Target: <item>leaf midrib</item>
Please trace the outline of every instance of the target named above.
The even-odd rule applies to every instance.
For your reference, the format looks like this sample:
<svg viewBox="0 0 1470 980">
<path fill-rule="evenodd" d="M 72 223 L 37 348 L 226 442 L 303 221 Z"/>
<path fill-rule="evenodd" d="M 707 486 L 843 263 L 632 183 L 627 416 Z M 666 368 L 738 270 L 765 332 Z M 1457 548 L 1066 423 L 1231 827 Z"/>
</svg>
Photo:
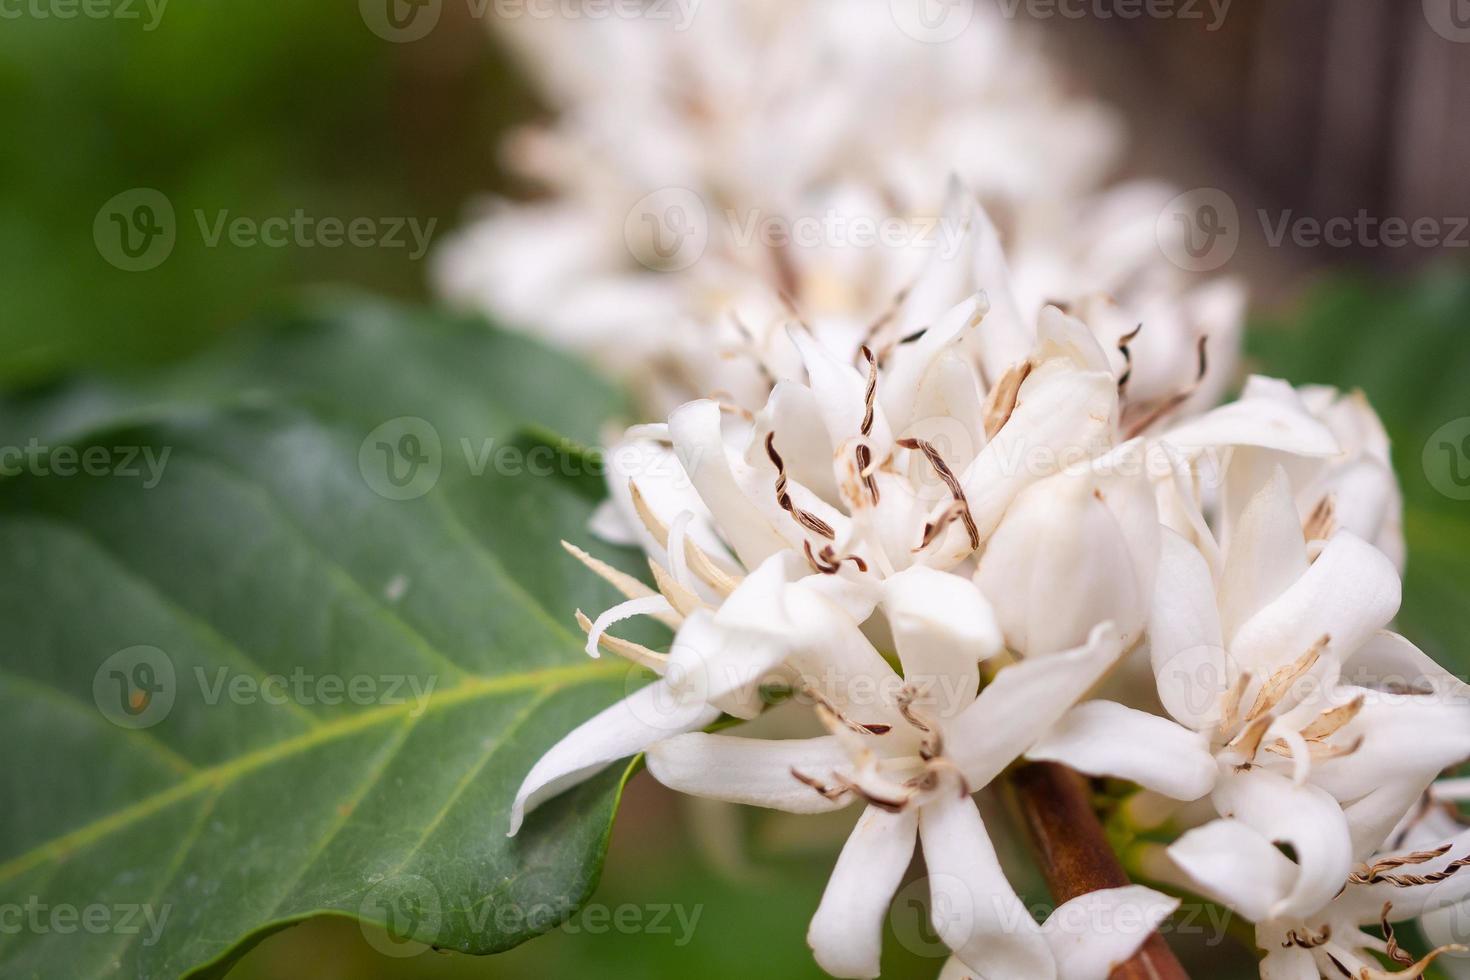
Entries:
<svg viewBox="0 0 1470 980">
<path fill-rule="evenodd" d="M 223 788 L 244 775 L 327 743 L 408 717 L 415 705 L 407 703 L 400 705 L 386 705 L 314 727 L 295 736 L 197 771 L 194 775 L 100 819 L 44 843 L 0 865 L 0 884 L 102 839 L 172 805 L 207 790 Z M 537 690 L 547 698 L 559 688 L 617 678 L 625 672 L 621 664 L 609 662 L 558 666 L 492 677 L 475 676 L 435 695 L 422 713 L 426 716 L 466 702 L 520 691 Z"/>
</svg>

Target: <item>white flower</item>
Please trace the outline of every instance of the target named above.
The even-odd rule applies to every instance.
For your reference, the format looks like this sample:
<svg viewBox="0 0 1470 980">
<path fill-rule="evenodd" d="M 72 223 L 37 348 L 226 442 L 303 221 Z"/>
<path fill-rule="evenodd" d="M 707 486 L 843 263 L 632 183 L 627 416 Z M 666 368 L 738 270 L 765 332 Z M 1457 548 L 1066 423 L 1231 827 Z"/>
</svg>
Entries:
<svg viewBox="0 0 1470 980">
<path fill-rule="evenodd" d="M 1435 676 L 1405 639 L 1382 631 L 1397 611 L 1401 589 L 1395 568 L 1379 551 L 1347 532 L 1337 532 L 1312 556 L 1285 470 L 1259 468 L 1256 453 L 1239 456 L 1227 480 L 1226 550 L 1218 578 L 1198 550 L 1172 531 L 1165 533 L 1149 641 L 1160 701 L 1179 726 L 1145 712 L 1105 702 L 1083 704 L 1029 754 L 1089 771 L 1123 776 L 1178 800 L 1211 793 L 1214 806 L 1241 833 L 1291 845 L 1296 857 L 1282 881 L 1261 882 L 1247 912 L 1238 894 L 1236 907 L 1253 919 L 1304 913 L 1324 906 L 1340 886 L 1352 861 L 1372 851 L 1438 772 L 1470 755 L 1470 713 L 1462 699 L 1410 693 Z M 1170 853 L 1198 885 L 1219 891 L 1228 875 L 1238 892 L 1245 881 L 1230 858 L 1192 865 L 1198 852 Z"/>
<path fill-rule="evenodd" d="M 1259 894 L 1266 889 L 1285 890 L 1295 873 L 1291 863 L 1270 841 L 1233 820 L 1221 820 L 1186 833 L 1170 850 L 1194 867 L 1211 866 L 1219 870 L 1203 893 L 1256 920 L 1256 942 L 1266 954 L 1261 964 L 1262 980 L 1337 980 L 1345 976 L 1360 980 L 1413 980 L 1441 955 L 1467 952 L 1464 946 L 1446 943 L 1419 959 L 1401 948 L 1392 923 L 1451 910 L 1470 896 L 1470 833 L 1461 832 L 1441 840 L 1426 840 L 1415 846 L 1373 853 L 1348 876 L 1322 905 L 1279 915 L 1259 910 Z M 1363 931 L 1363 926 L 1380 926 L 1383 938 Z M 1386 966 L 1372 954 L 1384 956 L 1393 966 Z"/>
<path fill-rule="evenodd" d="M 950 617 L 947 597 L 925 590 L 932 606 L 897 636 L 902 677 L 874 655 L 877 673 L 849 676 L 816 694 L 817 709 L 831 734 L 814 739 L 764 740 L 729 734 L 686 734 L 649 747 L 648 771 L 664 785 L 699 796 L 802 813 L 821 812 L 861 801 L 867 807 L 838 861 L 807 938 L 824 970 L 838 977 L 877 977 L 883 920 L 918 840 L 924 851 L 939 935 L 966 965 L 989 976 L 1046 979 L 1057 975 L 1049 944 L 1005 879 L 971 793 L 992 781 L 1102 676 L 1124 651 L 1116 632 L 1108 624 L 1097 628 L 1084 647 L 1003 667 L 979 695 L 952 687 L 953 672 L 932 673 L 935 652 L 947 649 L 951 662 L 989 658 L 1000 646 L 944 644 L 944 635 L 931 633 Z M 848 645 L 868 645 L 854 623 L 831 623 L 828 628 L 845 634 Z M 877 691 L 879 697 L 844 697 L 861 691 Z"/>
</svg>

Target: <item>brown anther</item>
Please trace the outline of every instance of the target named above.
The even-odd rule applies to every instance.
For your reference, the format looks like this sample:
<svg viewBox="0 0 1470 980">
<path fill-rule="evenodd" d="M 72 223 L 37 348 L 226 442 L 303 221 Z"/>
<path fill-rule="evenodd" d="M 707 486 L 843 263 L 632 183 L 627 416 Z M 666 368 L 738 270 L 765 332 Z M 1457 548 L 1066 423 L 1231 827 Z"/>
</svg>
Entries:
<svg viewBox="0 0 1470 980">
<path fill-rule="evenodd" d="M 1134 330 L 1127 334 L 1120 337 L 1117 345 L 1125 360 L 1125 369 L 1118 381 L 1118 391 L 1121 397 L 1125 392 L 1133 370 L 1133 364 L 1130 344 L 1142 331 L 1144 325 L 1140 322 Z"/>
<path fill-rule="evenodd" d="M 1020 389 L 1033 370 L 1033 364 L 1028 360 L 1010 366 L 993 387 L 987 399 L 984 411 L 984 428 L 988 439 L 993 439 L 1010 419 L 1016 407 Z"/>
<path fill-rule="evenodd" d="M 1257 753 L 1268 728 L 1274 719 L 1272 716 L 1266 715 L 1258 718 L 1248 724 L 1228 745 L 1240 752 L 1245 762 L 1237 767 L 1243 770 L 1250 767 L 1250 763 Z"/>
<path fill-rule="evenodd" d="M 1328 494 L 1321 499 L 1303 525 L 1303 534 L 1306 541 L 1316 541 L 1328 539 L 1336 529 L 1336 504 L 1334 495 Z"/>
<path fill-rule="evenodd" d="M 870 447 L 862 442 L 855 447 L 855 456 L 859 474 L 868 492 L 872 502 L 875 506 L 880 500 L 880 492 L 874 474 L 873 458 Z"/>
<path fill-rule="evenodd" d="M 1334 734 L 1353 719 L 1363 708 L 1365 701 L 1365 695 L 1359 695 L 1350 702 L 1322 712 L 1317 718 L 1302 730 L 1303 737 L 1309 740 L 1318 740 L 1327 738 Z"/>
<path fill-rule="evenodd" d="M 1251 721 L 1277 707 L 1290 692 L 1292 687 L 1315 666 L 1322 653 L 1330 643 L 1330 636 L 1323 636 L 1304 654 L 1293 663 L 1273 673 L 1263 686 L 1246 717 L 1246 721 Z"/>
<path fill-rule="evenodd" d="M 1295 946 L 1305 949 L 1312 949 L 1324 945 L 1330 940 L 1331 934 L 1330 924 L 1324 924 L 1321 933 L 1314 936 L 1309 930 L 1303 935 L 1298 934 L 1296 930 L 1292 930 L 1287 933 L 1287 941 L 1281 944 L 1283 948 L 1289 948 Z"/>
<path fill-rule="evenodd" d="M 972 549 L 978 549 L 980 545 L 980 536 L 961 484 L 937 450 L 931 443 L 917 438 L 899 440 L 898 445 L 907 449 L 920 451 L 949 490 L 959 510 L 958 516 L 964 523 Z M 925 538 L 931 540 L 929 527 L 925 529 Z"/>
<path fill-rule="evenodd" d="M 1386 943 L 1385 954 L 1393 961 L 1401 966 L 1408 967 L 1414 965 L 1414 957 L 1400 948 L 1397 942 L 1393 926 L 1388 917 L 1392 908 L 1392 901 L 1385 901 L 1380 914 L 1380 922 Z"/>
<path fill-rule="evenodd" d="M 863 436 L 870 436 L 875 417 L 875 402 L 878 379 L 878 368 L 877 361 L 871 349 L 865 344 L 860 347 L 860 353 L 869 366 L 866 390 L 864 395 L 865 413 L 859 430 Z"/>
<path fill-rule="evenodd" d="M 848 794 L 850 790 L 845 787 L 829 787 L 815 778 L 807 775 L 792 767 L 789 772 L 795 779 L 814 790 L 823 797 L 831 801 L 835 801 Z"/>
<path fill-rule="evenodd" d="M 834 774 L 834 779 L 840 783 L 845 789 L 855 794 L 869 804 L 891 813 L 899 813 L 903 811 L 909 802 L 908 798 L 895 800 L 879 796 L 867 790 L 857 783 L 839 774 Z"/>
<path fill-rule="evenodd" d="M 1356 884 L 1370 884 L 1382 879 L 1386 873 L 1398 868 L 1423 864 L 1443 856 L 1451 849 L 1452 845 L 1448 843 L 1438 848 L 1413 852 L 1409 854 L 1382 859 L 1367 866 L 1364 871 L 1352 873 L 1349 877 L 1349 882 Z"/>
<path fill-rule="evenodd" d="M 943 531 L 966 511 L 965 507 L 958 503 L 954 503 L 935 521 L 927 523 L 924 528 L 920 545 L 913 550 L 917 553 L 930 545 L 939 535 Z"/>
<path fill-rule="evenodd" d="M 1247 672 L 1242 672 L 1236 679 L 1225 695 L 1222 702 L 1222 714 L 1220 726 L 1222 732 L 1233 732 L 1238 722 L 1237 718 L 1243 697 L 1253 677 Z"/>
<path fill-rule="evenodd" d="M 809 541 L 803 541 L 803 551 L 811 567 L 820 574 L 835 575 L 840 571 L 841 565 L 844 561 L 851 561 L 858 568 L 859 572 L 867 573 L 868 566 L 865 560 L 856 555 L 847 555 L 838 557 L 833 547 L 829 545 L 823 547 L 820 552 L 814 552 Z"/>
<path fill-rule="evenodd" d="M 775 493 L 779 505 L 790 514 L 803 527 L 829 540 L 835 539 L 835 532 L 832 527 L 819 517 L 795 505 L 789 492 L 787 475 L 783 460 L 775 447 L 775 432 L 767 433 L 765 444 L 768 457 L 777 470 Z"/>
</svg>

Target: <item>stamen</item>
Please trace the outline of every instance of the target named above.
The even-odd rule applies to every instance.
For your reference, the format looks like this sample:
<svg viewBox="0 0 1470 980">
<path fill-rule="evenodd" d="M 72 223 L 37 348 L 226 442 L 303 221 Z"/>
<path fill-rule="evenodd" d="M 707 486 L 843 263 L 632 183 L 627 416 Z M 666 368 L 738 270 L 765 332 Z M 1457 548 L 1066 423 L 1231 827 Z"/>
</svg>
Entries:
<svg viewBox="0 0 1470 980">
<path fill-rule="evenodd" d="M 1376 872 L 1371 868 L 1365 873 L 1355 873 L 1348 878 L 1350 882 L 1360 884 L 1388 883 L 1394 887 L 1405 888 L 1428 884 L 1436 884 L 1448 879 L 1470 864 L 1470 856 L 1455 860 L 1439 871 L 1423 875 L 1411 874 L 1396 875 Z"/>
<path fill-rule="evenodd" d="M 871 349 L 865 343 L 860 349 L 861 356 L 867 361 L 869 368 L 866 391 L 864 396 L 865 414 L 859 430 L 863 436 L 870 436 L 875 417 L 875 400 L 878 378 L 878 368 L 876 359 Z"/>
<path fill-rule="evenodd" d="M 1142 331 L 1144 325 L 1140 322 L 1133 331 L 1119 338 L 1117 345 L 1125 360 L 1125 369 L 1118 381 L 1117 389 L 1120 397 L 1124 396 L 1133 371 L 1133 363 L 1130 345 Z"/>
<path fill-rule="evenodd" d="M 1227 692 L 1222 703 L 1222 718 L 1220 724 L 1221 732 L 1229 732 L 1235 729 L 1237 722 L 1237 717 L 1244 694 L 1253 678 L 1249 672 L 1242 672 Z"/>
<path fill-rule="evenodd" d="M 588 553 L 567 541 L 563 540 L 561 544 L 567 552 L 629 599 L 647 598 L 656 594 L 653 590 L 637 579 L 592 556 Z M 677 629 L 683 619 L 672 611 L 653 613 L 653 617 L 671 628 Z M 678 604 L 671 602 L 677 609 Z"/>
<path fill-rule="evenodd" d="M 1305 935 L 1299 935 L 1296 930 L 1292 930 L 1287 933 L 1287 940 L 1281 944 L 1283 949 L 1295 946 L 1305 949 L 1312 949 L 1324 945 L 1331 939 L 1331 925 L 1325 923 L 1320 934 L 1315 936 L 1309 931 L 1305 931 Z"/>
<path fill-rule="evenodd" d="M 732 575 L 721 568 L 687 535 L 684 543 L 686 559 L 692 571 L 722 596 L 728 596 L 737 588 L 743 579 Z M 635 481 L 629 480 L 629 487 L 635 511 L 649 532 L 660 546 L 667 549 L 669 542 L 669 530 L 648 505 Z"/>
<path fill-rule="evenodd" d="M 775 493 L 779 505 L 790 514 L 801 526 L 829 540 L 835 539 L 835 532 L 830 525 L 815 515 L 796 506 L 791 498 L 788 488 L 788 479 L 783 459 L 775 448 L 775 431 L 767 433 L 765 444 L 767 454 L 777 471 L 775 486 Z"/>
<path fill-rule="evenodd" d="M 792 776 L 800 782 L 808 786 L 825 798 L 832 801 L 838 800 L 849 794 L 851 790 L 846 787 L 829 787 L 815 778 L 807 775 L 792 767 L 789 771 Z"/>
<path fill-rule="evenodd" d="M 920 545 L 912 550 L 916 553 L 929 546 L 939 535 L 943 531 L 966 511 L 965 506 L 959 503 L 954 503 L 935 521 L 926 523 Z"/>
<path fill-rule="evenodd" d="M 874 473 L 873 459 L 870 447 L 864 443 L 858 443 L 855 449 L 855 456 L 859 474 L 867 490 L 874 505 L 878 504 L 880 500 L 880 494 Z"/>
<path fill-rule="evenodd" d="M 969 508 L 962 486 L 935 447 L 922 439 L 913 438 L 898 441 L 901 447 L 922 452 L 939 477 L 946 485 L 959 508 L 959 517 L 964 523 L 972 549 L 978 549 L 980 545 L 980 538 L 977 525 Z M 929 539 L 929 529 L 926 527 L 925 537 Z"/>
<path fill-rule="evenodd" d="M 847 790 L 857 795 L 867 803 L 891 813 L 901 813 L 909 803 L 909 798 L 894 800 L 880 796 L 866 789 L 856 782 L 840 774 L 834 774 L 834 779 Z"/>
<path fill-rule="evenodd" d="M 1418 851 L 1395 857 L 1385 858 L 1367 866 L 1366 870 L 1349 875 L 1349 882 L 1357 884 L 1371 884 L 1380 879 L 1386 872 L 1402 867 L 1423 864 L 1441 857 L 1451 849 L 1452 844 L 1447 844 L 1435 849 Z"/>
<path fill-rule="evenodd" d="M 1250 763 L 1257 753 L 1268 728 L 1274 720 L 1273 716 L 1266 715 L 1257 718 L 1249 724 L 1227 745 L 1231 748 L 1235 749 L 1242 755 L 1244 762 L 1236 768 L 1245 769 L 1250 767 Z"/>
<path fill-rule="evenodd" d="M 1381 911 L 1380 921 L 1386 944 L 1385 954 L 1392 960 L 1402 966 L 1409 967 L 1414 964 L 1414 958 L 1398 946 L 1393 926 L 1389 919 L 1389 915 L 1392 908 L 1392 901 L 1386 901 Z"/>
<path fill-rule="evenodd" d="M 1250 721 L 1275 708 L 1289 693 L 1294 684 L 1314 667 L 1323 652 L 1330 643 L 1330 636 L 1323 636 L 1304 654 L 1292 664 L 1273 673 L 1259 693 L 1245 720 Z"/>
<path fill-rule="evenodd" d="M 1321 740 L 1331 736 L 1356 717 L 1365 704 L 1365 695 L 1360 695 L 1350 702 L 1325 711 L 1315 720 L 1302 730 L 1302 735 L 1309 740 Z"/>
<path fill-rule="evenodd" d="M 1017 405 L 1019 390 L 1034 369 L 1033 364 L 1028 360 L 1010 366 L 995 385 L 988 397 L 984 412 L 984 428 L 988 440 L 993 439 L 1010 419 Z"/>
<path fill-rule="evenodd" d="M 673 576 L 657 562 L 649 558 L 648 563 L 660 591 L 679 614 L 684 617 L 704 606 L 697 594 L 696 594 L 675 580 Z"/>
<path fill-rule="evenodd" d="M 609 652 L 662 675 L 666 671 L 669 658 L 667 654 L 659 653 L 634 642 L 618 638 L 604 631 L 599 638 L 599 646 Z M 587 635 L 591 634 L 594 624 L 580 609 L 575 613 L 578 624 Z"/>
<path fill-rule="evenodd" d="M 852 561 L 861 573 L 868 573 L 868 564 L 860 556 L 849 554 L 839 558 L 831 545 L 824 546 L 819 553 L 814 553 L 809 541 L 803 541 L 804 554 L 812 568 L 820 574 L 833 575 L 839 573 L 842 562 L 847 561 Z"/>
<path fill-rule="evenodd" d="M 1336 530 L 1336 503 L 1334 494 L 1327 494 L 1320 500 L 1304 524 L 1303 531 L 1304 537 L 1307 542 L 1326 540 Z"/>
</svg>

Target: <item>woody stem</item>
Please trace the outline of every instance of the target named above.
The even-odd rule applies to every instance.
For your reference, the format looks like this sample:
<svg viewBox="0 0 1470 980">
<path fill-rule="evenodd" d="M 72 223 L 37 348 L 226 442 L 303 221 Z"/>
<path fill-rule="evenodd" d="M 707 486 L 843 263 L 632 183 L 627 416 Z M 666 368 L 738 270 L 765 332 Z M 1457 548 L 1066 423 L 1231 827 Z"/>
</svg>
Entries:
<svg viewBox="0 0 1470 980">
<path fill-rule="evenodd" d="M 1028 764 L 1015 771 L 1010 779 L 1014 794 L 1054 900 L 1059 904 L 1094 891 L 1126 886 L 1131 883 L 1108 842 L 1092 805 L 1084 778 L 1063 765 L 1042 762 Z M 1158 932 L 1153 932 L 1132 958 L 1114 968 L 1109 980 L 1189 980 L 1185 970 Z"/>
</svg>

